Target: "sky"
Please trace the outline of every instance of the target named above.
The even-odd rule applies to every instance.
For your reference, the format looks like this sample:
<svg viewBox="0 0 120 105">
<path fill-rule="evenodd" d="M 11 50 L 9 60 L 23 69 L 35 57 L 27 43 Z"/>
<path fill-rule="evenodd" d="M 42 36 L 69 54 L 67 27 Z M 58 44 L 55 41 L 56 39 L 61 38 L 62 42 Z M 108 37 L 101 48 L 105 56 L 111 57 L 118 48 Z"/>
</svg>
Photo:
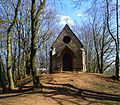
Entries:
<svg viewBox="0 0 120 105">
<path fill-rule="evenodd" d="M 82 6 L 78 8 L 75 8 L 75 4 L 71 1 L 73 0 L 62 0 L 61 2 L 62 6 L 59 6 L 59 11 L 61 16 L 60 23 L 61 25 L 65 25 L 66 23 L 71 26 L 79 24 L 79 25 L 83 23 L 81 22 L 86 20 L 84 19 L 88 17 L 87 16 L 85 13 L 85 7 L 82 7 Z M 83 6 L 87 6 L 89 5 L 85 5 Z"/>
</svg>

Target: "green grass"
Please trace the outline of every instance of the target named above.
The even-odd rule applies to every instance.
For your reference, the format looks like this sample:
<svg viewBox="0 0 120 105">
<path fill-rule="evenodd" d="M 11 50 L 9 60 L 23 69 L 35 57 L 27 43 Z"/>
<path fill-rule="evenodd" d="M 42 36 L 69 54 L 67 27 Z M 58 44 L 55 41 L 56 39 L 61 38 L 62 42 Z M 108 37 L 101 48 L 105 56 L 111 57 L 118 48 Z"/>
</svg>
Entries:
<svg viewBox="0 0 120 105">
<path fill-rule="evenodd" d="M 96 83 L 94 84 L 94 88 L 99 91 L 106 92 L 110 94 L 120 94 L 120 83 L 108 82 L 104 83 L 102 82 L 100 83 Z"/>
<path fill-rule="evenodd" d="M 105 100 L 101 102 L 105 105 L 120 105 L 120 102 L 111 101 L 107 101 Z"/>
</svg>

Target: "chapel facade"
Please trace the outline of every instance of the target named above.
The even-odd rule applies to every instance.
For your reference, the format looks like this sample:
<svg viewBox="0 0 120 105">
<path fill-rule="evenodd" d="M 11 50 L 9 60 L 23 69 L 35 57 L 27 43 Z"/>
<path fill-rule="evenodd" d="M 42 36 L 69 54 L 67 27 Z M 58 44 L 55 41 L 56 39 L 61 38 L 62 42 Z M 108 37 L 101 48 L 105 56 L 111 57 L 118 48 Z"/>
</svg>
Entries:
<svg viewBox="0 0 120 105">
<path fill-rule="evenodd" d="M 83 46 L 83 45 L 74 33 L 67 24 L 65 26 L 56 39 L 53 44 L 51 48 L 50 55 L 50 73 L 58 72 L 69 71 L 78 71 L 76 72 L 82 71 L 86 71 L 85 58 L 85 52 Z"/>
</svg>

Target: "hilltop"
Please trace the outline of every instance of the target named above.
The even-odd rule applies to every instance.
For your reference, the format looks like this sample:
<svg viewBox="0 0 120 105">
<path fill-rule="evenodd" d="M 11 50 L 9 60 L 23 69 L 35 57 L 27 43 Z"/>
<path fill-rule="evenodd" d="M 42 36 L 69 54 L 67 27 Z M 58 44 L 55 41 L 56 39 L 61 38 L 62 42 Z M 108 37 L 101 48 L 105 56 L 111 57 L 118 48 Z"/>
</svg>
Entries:
<svg viewBox="0 0 120 105">
<path fill-rule="evenodd" d="M 44 87 L 43 88 L 41 92 L 41 89 L 35 90 L 23 91 L 22 93 L 16 92 L 17 93 L 1 94 L 0 97 L 0 105 L 43 105 L 120 105 L 120 81 L 116 81 L 109 78 L 104 75 L 100 74 L 86 73 L 79 73 L 63 72 L 65 73 L 49 74 L 45 74 L 41 75 L 41 81 Z M 23 87 L 23 90 L 32 86 L 32 82 Z"/>
</svg>

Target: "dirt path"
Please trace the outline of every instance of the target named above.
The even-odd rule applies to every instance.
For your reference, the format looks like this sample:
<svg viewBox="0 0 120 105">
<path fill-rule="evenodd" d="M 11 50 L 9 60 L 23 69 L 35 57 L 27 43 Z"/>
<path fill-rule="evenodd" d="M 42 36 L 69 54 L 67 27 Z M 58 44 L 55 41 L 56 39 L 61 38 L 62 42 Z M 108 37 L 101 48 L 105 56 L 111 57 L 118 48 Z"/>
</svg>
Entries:
<svg viewBox="0 0 120 105">
<path fill-rule="evenodd" d="M 44 85 L 44 87 L 42 91 L 42 93 L 40 89 L 36 90 L 32 91 L 34 90 L 25 91 L 21 93 L 17 93 L 3 94 L 0 95 L 0 105 L 120 105 L 120 92 L 119 88 L 120 82 L 113 82 L 105 77 L 103 77 L 98 75 L 79 73 L 81 74 L 65 73 L 66 74 L 59 73 L 61 74 L 47 75 L 43 75 L 41 79 L 41 80 Z M 32 87 L 32 83 L 25 85 L 23 89 L 23 90 L 26 89 L 30 88 L 31 85 Z M 103 91 L 101 91 L 101 89 L 97 88 L 96 89 L 97 85 L 102 85 Z M 105 86 L 105 88 L 103 85 L 105 84 L 109 84 Z M 112 89 L 114 89 L 114 91 L 110 91 Z M 109 90 L 108 87 L 106 87 L 106 86 L 109 86 Z M 80 93 L 79 91 L 80 89 Z"/>
<path fill-rule="evenodd" d="M 68 90 L 61 86 L 46 85 L 42 93 L 40 90 L 25 92 L 23 94 L 21 93 L 7 94 L 0 96 L 0 105 L 91 105 L 89 104 L 96 105 L 101 105 L 100 103 L 95 101 L 96 100 L 87 100 L 86 98 L 79 96 L 77 90 Z"/>
</svg>

